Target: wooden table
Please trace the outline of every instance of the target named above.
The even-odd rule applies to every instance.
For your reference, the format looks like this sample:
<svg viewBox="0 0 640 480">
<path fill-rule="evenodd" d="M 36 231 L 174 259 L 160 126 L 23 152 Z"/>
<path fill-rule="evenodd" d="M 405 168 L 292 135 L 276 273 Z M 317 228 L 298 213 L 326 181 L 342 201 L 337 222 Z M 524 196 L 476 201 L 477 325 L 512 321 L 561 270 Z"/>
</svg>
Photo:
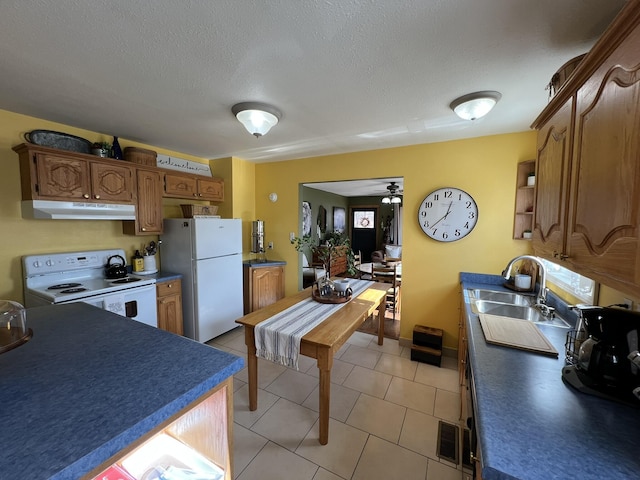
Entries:
<svg viewBox="0 0 640 480">
<path fill-rule="evenodd" d="M 388 284 L 373 282 L 369 288 L 351 300 L 324 321 L 301 338 L 300 354 L 316 359 L 319 372 L 319 442 L 323 445 L 328 444 L 328 436 L 330 405 L 330 381 L 334 355 L 363 322 L 378 309 L 379 326 L 378 331 L 378 345 L 383 345 L 384 333 L 385 299 Z M 249 387 L 249 408 L 252 412 L 257 409 L 257 362 L 254 329 L 257 324 L 311 296 L 311 288 L 308 288 L 245 316 L 235 321 L 245 327 L 245 343 L 247 347 L 247 360 Z"/>
</svg>

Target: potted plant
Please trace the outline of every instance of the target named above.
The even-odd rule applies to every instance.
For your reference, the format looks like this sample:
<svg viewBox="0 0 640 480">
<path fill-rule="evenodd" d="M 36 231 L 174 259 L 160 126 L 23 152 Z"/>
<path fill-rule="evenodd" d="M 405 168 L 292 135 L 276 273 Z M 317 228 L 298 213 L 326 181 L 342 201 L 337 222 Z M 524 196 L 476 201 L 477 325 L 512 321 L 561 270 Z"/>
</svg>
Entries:
<svg viewBox="0 0 640 480">
<path fill-rule="evenodd" d="M 92 154 L 102 157 L 107 158 L 110 156 L 111 149 L 111 145 L 107 142 L 94 142 L 91 149 Z"/>
<path fill-rule="evenodd" d="M 525 231 L 524 229 L 522 236 L 524 237 L 522 238 L 528 239 L 532 238 L 532 231 L 528 229 L 527 229 Z"/>
</svg>

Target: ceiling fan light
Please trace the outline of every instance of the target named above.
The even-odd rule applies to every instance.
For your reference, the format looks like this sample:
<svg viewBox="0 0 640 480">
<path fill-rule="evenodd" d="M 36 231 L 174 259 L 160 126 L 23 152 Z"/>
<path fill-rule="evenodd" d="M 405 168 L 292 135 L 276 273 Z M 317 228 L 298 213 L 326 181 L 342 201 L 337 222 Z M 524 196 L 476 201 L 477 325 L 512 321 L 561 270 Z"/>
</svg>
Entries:
<svg viewBox="0 0 640 480">
<path fill-rule="evenodd" d="M 232 111 L 238 120 L 243 124 L 247 131 L 258 138 L 269 132 L 271 128 L 277 124 L 282 117 L 282 113 L 276 108 L 266 104 L 257 102 L 243 102 L 233 106 Z"/>
<path fill-rule="evenodd" d="M 390 197 L 383 197 L 381 201 L 382 204 L 388 204 L 392 203 L 392 201 Z"/>
<path fill-rule="evenodd" d="M 461 118 L 465 120 L 475 120 L 484 116 L 489 113 L 500 99 L 502 95 L 498 92 L 494 91 L 481 91 L 459 97 L 450 104 L 450 108 Z"/>
<path fill-rule="evenodd" d="M 397 196 L 395 196 L 391 198 L 390 203 L 393 204 L 400 204 L 402 200 L 401 197 Z"/>
</svg>

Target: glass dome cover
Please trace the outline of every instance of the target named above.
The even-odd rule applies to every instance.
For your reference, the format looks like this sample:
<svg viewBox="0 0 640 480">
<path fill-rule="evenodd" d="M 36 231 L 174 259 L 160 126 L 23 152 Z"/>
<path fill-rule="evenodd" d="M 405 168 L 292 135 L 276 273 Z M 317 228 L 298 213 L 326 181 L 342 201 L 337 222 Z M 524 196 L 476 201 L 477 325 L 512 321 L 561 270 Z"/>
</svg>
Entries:
<svg viewBox="0 0 640 480">
<path fill-rule="evenodd" d="M 20 303 L 8 300 L 0 300 L 0 353 L 3 353 L 21 345 L 29 340 L 32 336 L 32 331 L 26 327 L 26 310 Z"/>
</svg>

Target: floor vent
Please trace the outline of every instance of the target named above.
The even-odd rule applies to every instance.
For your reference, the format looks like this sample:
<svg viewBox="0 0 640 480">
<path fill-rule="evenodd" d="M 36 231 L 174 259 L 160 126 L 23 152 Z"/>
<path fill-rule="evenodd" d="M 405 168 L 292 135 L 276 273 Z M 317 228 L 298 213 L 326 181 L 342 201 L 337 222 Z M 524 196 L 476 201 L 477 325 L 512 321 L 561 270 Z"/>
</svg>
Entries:
<svg viewBox="0 0 640 480">
<path fill-rule="evenodd" d="M 462 460 L 462 464 L 464 468 L 473 469 L 473 465 L 471 459 L 470 433 L 470 429 L 464 429 L 463 436 L 463 445 Z"/>
<path fill-rule="evenodd" d="M 457 465 L 459 462 L 459 431 L 458 426 L 443 422 L 439 420 L 437 450 L 437 456 L 441 458 L 449 461 Z"/>
</svg>

